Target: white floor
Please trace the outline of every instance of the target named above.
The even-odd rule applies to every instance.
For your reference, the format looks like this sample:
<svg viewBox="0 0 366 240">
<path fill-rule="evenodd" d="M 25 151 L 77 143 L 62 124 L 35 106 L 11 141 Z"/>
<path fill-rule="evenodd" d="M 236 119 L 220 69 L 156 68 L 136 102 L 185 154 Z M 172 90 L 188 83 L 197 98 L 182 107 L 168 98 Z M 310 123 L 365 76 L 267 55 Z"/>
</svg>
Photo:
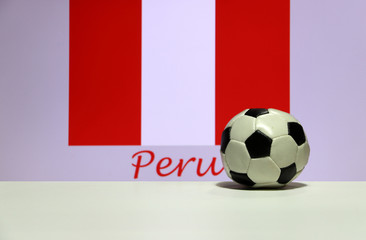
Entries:
<svg viewBox="0 0 366 240">
<path fill-rule="evenodd" d="M 366 182 L 313 182 L 293 183 L 282 190 L 247 190 L 232 182 L 59 182 L 0 182 L 0 240 L 32 240 L 85 239 L 89 240 L 100 239 L 105 240 L 124 239 L 128 240 L 142 239 L 273 239 L 366 239 Z"/>
</svg>

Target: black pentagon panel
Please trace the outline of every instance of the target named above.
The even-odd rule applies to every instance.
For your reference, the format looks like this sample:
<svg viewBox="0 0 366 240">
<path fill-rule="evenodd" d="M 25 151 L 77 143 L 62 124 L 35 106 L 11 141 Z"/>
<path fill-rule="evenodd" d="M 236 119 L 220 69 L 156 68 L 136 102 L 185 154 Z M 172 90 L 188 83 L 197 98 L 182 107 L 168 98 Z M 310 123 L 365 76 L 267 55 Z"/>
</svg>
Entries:
<svg viewBox="0 0 366 240">
<path fill-rule="evenodd" d="M 283 184 L 287 184 L 296 174 L 296 167 L 295 162 L 287 167 L 281 168 L 281 173 L 279 179 L 277 181 L 278 183 Z"/>
<path fill-rule="evenodd" d="M 246 146 L 251 158 L 259 158 L 269 156 L 270 154 L 272 139 L 267 136 L 263 133 L 261 131 L 257 130 L 245 141 Z"/>
<path fill-rule="evenodd" d="M 290 122 L 289 121 L 288 126 L 289 135 L 294 139 L 298 146 L 302 145 L 306 140 L 305 134 L 303 128 L 299 123 L 294 122 Z"/>
<path fill-rule="evenodd" d="M 229 127 L 225 129 L 224 130 L 221 137 L 221 152 L 225 153 L 226 148 L 230 140 L 230 135 L 231 127 Z"/>
<path fill-rule="evenodd" d="M 255 118 L 256 118 L 261 115 L 266 114 L 270 113 L 269 112 L 267 109 L 263 108 L 251 108 L 253 109 L 249 109 L 245 114 L 245 115 L 254 117 Z"/>
<path fill-rule="evenodd" d="M 253 186 L 255 183 L 249 178 L 247 174 L 243 173 L 239 173 L 232 171 L 230 171 L 231 176 L 234 181 L 241 184 L 248 186 Z"/>
</svg>

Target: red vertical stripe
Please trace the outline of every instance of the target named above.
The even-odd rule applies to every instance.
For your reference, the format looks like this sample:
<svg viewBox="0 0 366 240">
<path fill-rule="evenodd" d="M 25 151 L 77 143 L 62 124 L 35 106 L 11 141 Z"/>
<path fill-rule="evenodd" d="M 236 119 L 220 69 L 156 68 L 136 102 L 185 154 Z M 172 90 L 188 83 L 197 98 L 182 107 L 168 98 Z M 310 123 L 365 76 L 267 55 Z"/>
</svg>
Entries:
<svg viewBox="0 0 366 240">
<path fill-rule="evenodd" d="M 141 5 L 141 0 L 131 0 L 127 1 L 111 0 L 102 1 L 96 0 L 70 0 L 70 68 L 69 123 L 69 145 L 139 145 L 141 141 Z"/>
<path fill-rule="evenodd" d="M 221 134 L 226 124 L 234 115 L 247 108 L 254 108 L 259 107 L 266 108 L 273 107 L 288 112 L 290 107 L 289 60 L 290 0 L 285 0 L 276 1 L 272 0 L 251 1 L 247 0 L 216 0 L 216 144 L 220 144 Z"/>
</svg>

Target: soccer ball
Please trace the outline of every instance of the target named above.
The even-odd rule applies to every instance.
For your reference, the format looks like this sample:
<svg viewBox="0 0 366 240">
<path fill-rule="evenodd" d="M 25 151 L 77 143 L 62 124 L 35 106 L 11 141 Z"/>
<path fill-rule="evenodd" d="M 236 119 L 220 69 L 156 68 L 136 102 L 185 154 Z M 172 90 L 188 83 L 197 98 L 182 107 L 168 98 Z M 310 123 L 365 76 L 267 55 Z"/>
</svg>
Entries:
<svg viewBox="0 0 366 240">
<path fill-rule="evenodd" d="M 308 161 L 310 149 L 306 136 L 303 129 L 298 120 L 289 114 L 279 110 L 273 109 L 254 108 L 247 109 L 233 117 L 229 122 L 222 133 L 220 154 L 226 173 L 233 181 L 255 188 L 266 187 L 281 187 L 292 181 L 301 173 Z"/>
</svg>

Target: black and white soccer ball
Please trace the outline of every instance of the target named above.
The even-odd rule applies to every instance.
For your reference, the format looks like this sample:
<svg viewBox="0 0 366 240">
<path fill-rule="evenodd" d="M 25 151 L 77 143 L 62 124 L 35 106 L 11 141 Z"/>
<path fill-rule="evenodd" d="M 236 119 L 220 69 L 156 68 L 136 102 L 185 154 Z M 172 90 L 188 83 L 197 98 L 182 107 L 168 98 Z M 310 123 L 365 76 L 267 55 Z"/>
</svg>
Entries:
<svg viewBox="0 0 366 240">
<path fill-rule="evenodd" d="M 227 175 L 234 181 L 244 185 L 256 188 L 263 187 L 281 187 L 292 181 L 301 173 L 308 161 L 310 149 L 307 139 L 302 126 L 293 116 L 285 112 L 274 109 L 253 108 L 247 109 L 233 117 L 226 126 L 222 134 L 220 151 L 223 164 Z"/>
</svg>

